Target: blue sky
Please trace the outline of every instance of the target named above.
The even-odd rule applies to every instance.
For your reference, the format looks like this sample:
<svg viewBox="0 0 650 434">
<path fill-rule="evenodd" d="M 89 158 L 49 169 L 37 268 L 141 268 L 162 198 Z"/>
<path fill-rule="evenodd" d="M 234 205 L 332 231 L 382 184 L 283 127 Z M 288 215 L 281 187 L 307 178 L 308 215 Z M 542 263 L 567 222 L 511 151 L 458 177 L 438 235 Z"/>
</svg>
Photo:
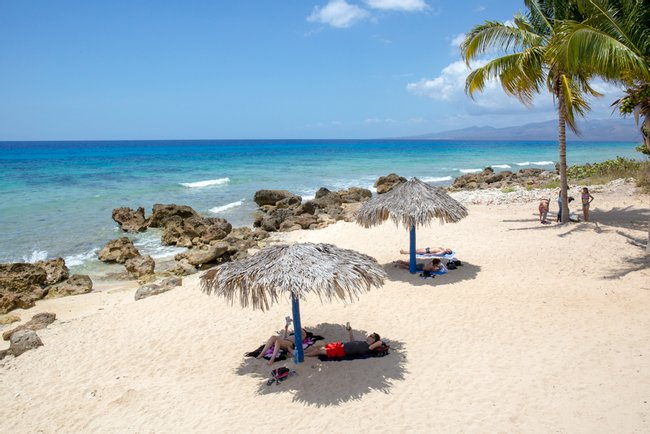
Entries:
<svg viewBox="0 0 650 434">
<path fill-rule="evenodd" d="M 407 136 L 477 125 L 508 126 L 556 118 L 550 97 L 540 97 L 532 110 L 524 107 L 514 99 L 506 97 L 496 83 L 473 101 L 462 92 L 467 70 L 459 59 L 457 41 L 469 28 L 486 20 L 506 20 L 523 8 L 522 0 L 393 0 L 137 1 L 0 0 L 0 140 L 222 139 L 335 138 L 370 138 Z M 594 102 L 590 119 L 610 118 L 609 104 L 619 93 L 614 87 L 602 84 L 607 96 Z"/>
</svg>

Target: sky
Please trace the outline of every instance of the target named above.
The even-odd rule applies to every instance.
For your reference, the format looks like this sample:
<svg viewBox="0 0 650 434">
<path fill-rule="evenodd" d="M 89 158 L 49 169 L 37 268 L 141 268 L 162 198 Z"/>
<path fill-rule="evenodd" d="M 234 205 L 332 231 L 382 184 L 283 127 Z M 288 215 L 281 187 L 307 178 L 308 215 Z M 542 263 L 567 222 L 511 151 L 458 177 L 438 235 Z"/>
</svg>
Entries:
<svg viewBox="0 0 650 434">
<path fill-rule="evenodd" d="M 495 82 L 473 100 L 464 93 L 464 82 L 469 70 L 461 60 L 457 44 L 472 27 L 487 20 L 505 21 L 524 8 L 522 0 L 266 0 L 256 1 L 78 0 L 0 0 L 0 140 L 278 139 L 364 139 L 411 136 L 473 126 L 511 126 L 557 118 L 553 102 L 548 94 L 538 97 L 532 109 L 525 107 L 514 98 L 507 97 Z M 609 106 L 621 91 L 610 84 L 596 83 L 604 97 L 593 101 L 589 119 L 617 117 Z"/>
</svg>

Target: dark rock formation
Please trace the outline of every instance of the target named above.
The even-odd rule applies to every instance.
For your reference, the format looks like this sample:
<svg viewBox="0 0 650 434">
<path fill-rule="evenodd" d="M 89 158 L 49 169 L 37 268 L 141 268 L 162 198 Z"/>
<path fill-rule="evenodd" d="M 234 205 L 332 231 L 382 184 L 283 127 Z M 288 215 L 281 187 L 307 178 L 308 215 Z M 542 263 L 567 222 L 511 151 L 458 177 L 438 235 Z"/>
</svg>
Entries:
<svg viewBox="0 0 650 434">
<path fill-rule="evenodd" d="M 112 210 L 112 219 L 119 224 L 120 229 L 126 232 L 141 232 L 147 230 L 147 223 L 145 216 L 144 208 L 140 207 L 135 211 L 130 208 L 125 207 L 117 208 Z"/>
<path fill-rule="evenodd" d="M 160 294 L 168 291 L 174 288 L 174 287 L 182 285 L 182 279 L 178 277 L 171 277 L 162 281 L 158 284 L 150 284 L 141 286 L 136 292 L 134 296 L 135 300 L 140 300 L 151 296 Z"/>
<path fill-rule="evenodd" d="M 277 203 L 283 201 L 283 204 L 287 206 L 290 203 L 298 204 L 302 201 L 301 197 L 289 192 L 285 190 L 260 190 L 255 193 L 254 198 L 255 203 L 259 206 L 267 205 L 271 205 L 276 206 Z"/>
<path fill-rule="evenodd" d="M 368 200 L 372 197 L 372 192 L 367 189 L 355 187 L 352 187 L 346 190 L 341 190 L 337 192 L 341 199 L 341 203 L 351 203 L 364 202 Z"/>
<path fill-rule="evenodd" d="M 46 293 L 45 287 L 47 280 L 47 274 L 44 269 L 33 264 L 25 263 L 11 263 L 7 264 L 0 264 L 0 314 L 6 313 L 11 310 L 17 308 L 21 308 L 25 309 L 34 306 L 35 301 L 42 298 Z"/>
<path fill-rule="evenodd" d="M 152 256 L 138 256 L 134 258 L 128 259 L 125 263 L 125 267 L 129 275 L 137 279 L 146 276 L 153 275 L 155 267 L 155 261 L 150 257 Z"/>
<path fill-rule="evenodd" d="M 64 258 L 58 258 L 50 260 L 34 262 L 34 265 L 41 268 L 45 270 L 47 275 L 46 284 L 48 285 L 52 285 L 62 281 L 69 277 L 69 270 L 65 263 Z"/>
<path fill-rule="evenodd" d="M 198 272 L 198 269 L 192 265 L 185 259 L 181 259 L 175 263 L 175 266 L 170 269 L 169 272 L 175 275 L 180 276 L 184 276 L 194 274 Z"/>
<path fill-rule="evenodd" d="M 46 288 L 48 289 L 47 298 L 54 298 L 72 295 L 76 295 L 88 293 L 92 291 L 93 285 L 91 278 L 86 275 L 76 274 L 71 276 L 66 280 Z"/>
<path fill-rule="evenodd" d="M 407 181 L 407 179 L 398 175 L 394 173 L 388 174 L 390 175 L 379 177 L 374 184 L 375 189 L 376 187 L 377 194 L 382 194 L 387 192 L 394 188 L 397 184 L 402 183 Z"/>
<path fill-rule="evenodd" d="M 184 219 L 178 216 L 173 216 L 165 220 L 162 238 L 162 243 L 166 245 L 175 245 L 185 247 L 189 247 L 206 245 L 218 240 L 225 238 L 232 229 L 232 225 L 222 218 L 206 218 L 194 216 L 190 217 Z"/>
<path fill-rule="evenodd" d="M 337 192 L 333 192 L 323 187 L 316 192 L 314 199 L 302 203 L 298 202 L 299 197 L 285 190 L 261 190 L 256 193 L 255 200 L 260 207 L 260 213 L 256 216 L 253 226 L 268 232 L 281 231 L 290 231 L 304 229 L 316 229 L 324 227 L 338 220 L 351 220 L 353 215 L 342 205 L 356 203 L 367 200 L 373 195 L 369 190 L 355 187 Z"/>
<path fill-rule="evenodd" d="M 17 331 L 11 335 L 10 342 L 10 346 L 8 353 L 17 357 L 27 351 L 44 345 L 35 331 L 26 329 Z"/>
<path fill-rule="evenodd" d="M 122 237 L 118 239 L 110 241 L 101 249 L 98 255 L 99 260 L 106 262 L 124 263 L 129 259 L 133 258 L 141 255 L 135 247 L 130 239 L 126 237 Z"/>
<path fill-rule="evenodd" d="M 3 332 L 2 337 L 5 341 L 9 340 L 14 333 L 20 330 L 30 330 L 34 331 L 46 328 L 47 326 L 55 321 L 56 317 L 57 316 L 53 313 L 44 312 L 34 315 L 30 321 L 13 329 Z"/>
<path fill-rule="evenodd" d="M 216 262 L 223 255 L 228 252 L 229 246 L 226 242 L 220 242 L 213 245 L 206 246 L 201 248 L 194 248 L 182 253 L 180 253 L 175 256 L 175 260 L 178 261 L 186 260 L 190 264 L 196 267 Z"/>
<path fill-rule="evenodd" d="M 166 221 L 170 218 L 176 216 L 182 219 L 187 219 L 191 217 L 196 217 L 200 218 L 199 214 L 189 206 L 172 204 L 155 204 L 152 210 L 152 214 L 149 219 L 148 226 L 156 228 L 164 227 Z"/>
<path fill-rule="evenodd" d="M 472 173 L 461 176 L 455 179 L 453 185 L 448 189 L 451 191 L 493 188 L 499 189 L 504 187 L 519 186 L 531 188 L 541 188 L 546 183 L 559 177 L 557 173 L 535 168 L 526 168 L 514 173 L 510 171 L 504 171 L 496 173 L 491 167 L 487 167 L 482 171 L 478 173 Z"/>
</svg>

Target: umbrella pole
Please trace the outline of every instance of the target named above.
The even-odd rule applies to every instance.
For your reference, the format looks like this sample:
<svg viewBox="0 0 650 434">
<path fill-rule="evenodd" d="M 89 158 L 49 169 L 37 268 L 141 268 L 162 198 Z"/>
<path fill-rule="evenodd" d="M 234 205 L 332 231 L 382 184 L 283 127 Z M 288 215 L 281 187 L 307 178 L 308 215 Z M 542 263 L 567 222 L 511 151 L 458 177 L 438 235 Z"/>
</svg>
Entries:
<svg viewBox="0 0 650 434">
<path fill-rule="evenodd" d="M 415 225 L 412 225 L 410 231 L 410 251 L 409 269 L 410 273 L 416 273 L 417 270 L 416 265 L 416 234 Z"/>
<path fill-rule="evenodd" d="M 297 351 L 297 357 L 298 363 L 304 362 L 304 355 L 302 341 L 302 330 L 300 317 L 299 298 L 294 294 L 292 294 L 292 309 L 294 328 L 295 347 L 294 351 Z"/>
</svg>

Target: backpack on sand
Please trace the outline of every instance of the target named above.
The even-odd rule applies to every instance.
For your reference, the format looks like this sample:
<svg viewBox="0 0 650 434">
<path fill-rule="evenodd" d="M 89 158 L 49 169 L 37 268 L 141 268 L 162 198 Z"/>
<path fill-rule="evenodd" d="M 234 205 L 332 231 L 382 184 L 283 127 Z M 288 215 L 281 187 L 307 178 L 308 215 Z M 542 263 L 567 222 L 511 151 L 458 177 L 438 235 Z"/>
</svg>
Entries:
<svg viewBox="0 0 650 434">
<path fill-rule="evenodd" d="M 282 367 L 271 370 L 271 378 L 267 382 L 268 387 L 274 383 L 277 385 L 285 380 L 291 375 L 295 374 L 296 372 L 289 369 L 285 367 Z"/>
</svg>

